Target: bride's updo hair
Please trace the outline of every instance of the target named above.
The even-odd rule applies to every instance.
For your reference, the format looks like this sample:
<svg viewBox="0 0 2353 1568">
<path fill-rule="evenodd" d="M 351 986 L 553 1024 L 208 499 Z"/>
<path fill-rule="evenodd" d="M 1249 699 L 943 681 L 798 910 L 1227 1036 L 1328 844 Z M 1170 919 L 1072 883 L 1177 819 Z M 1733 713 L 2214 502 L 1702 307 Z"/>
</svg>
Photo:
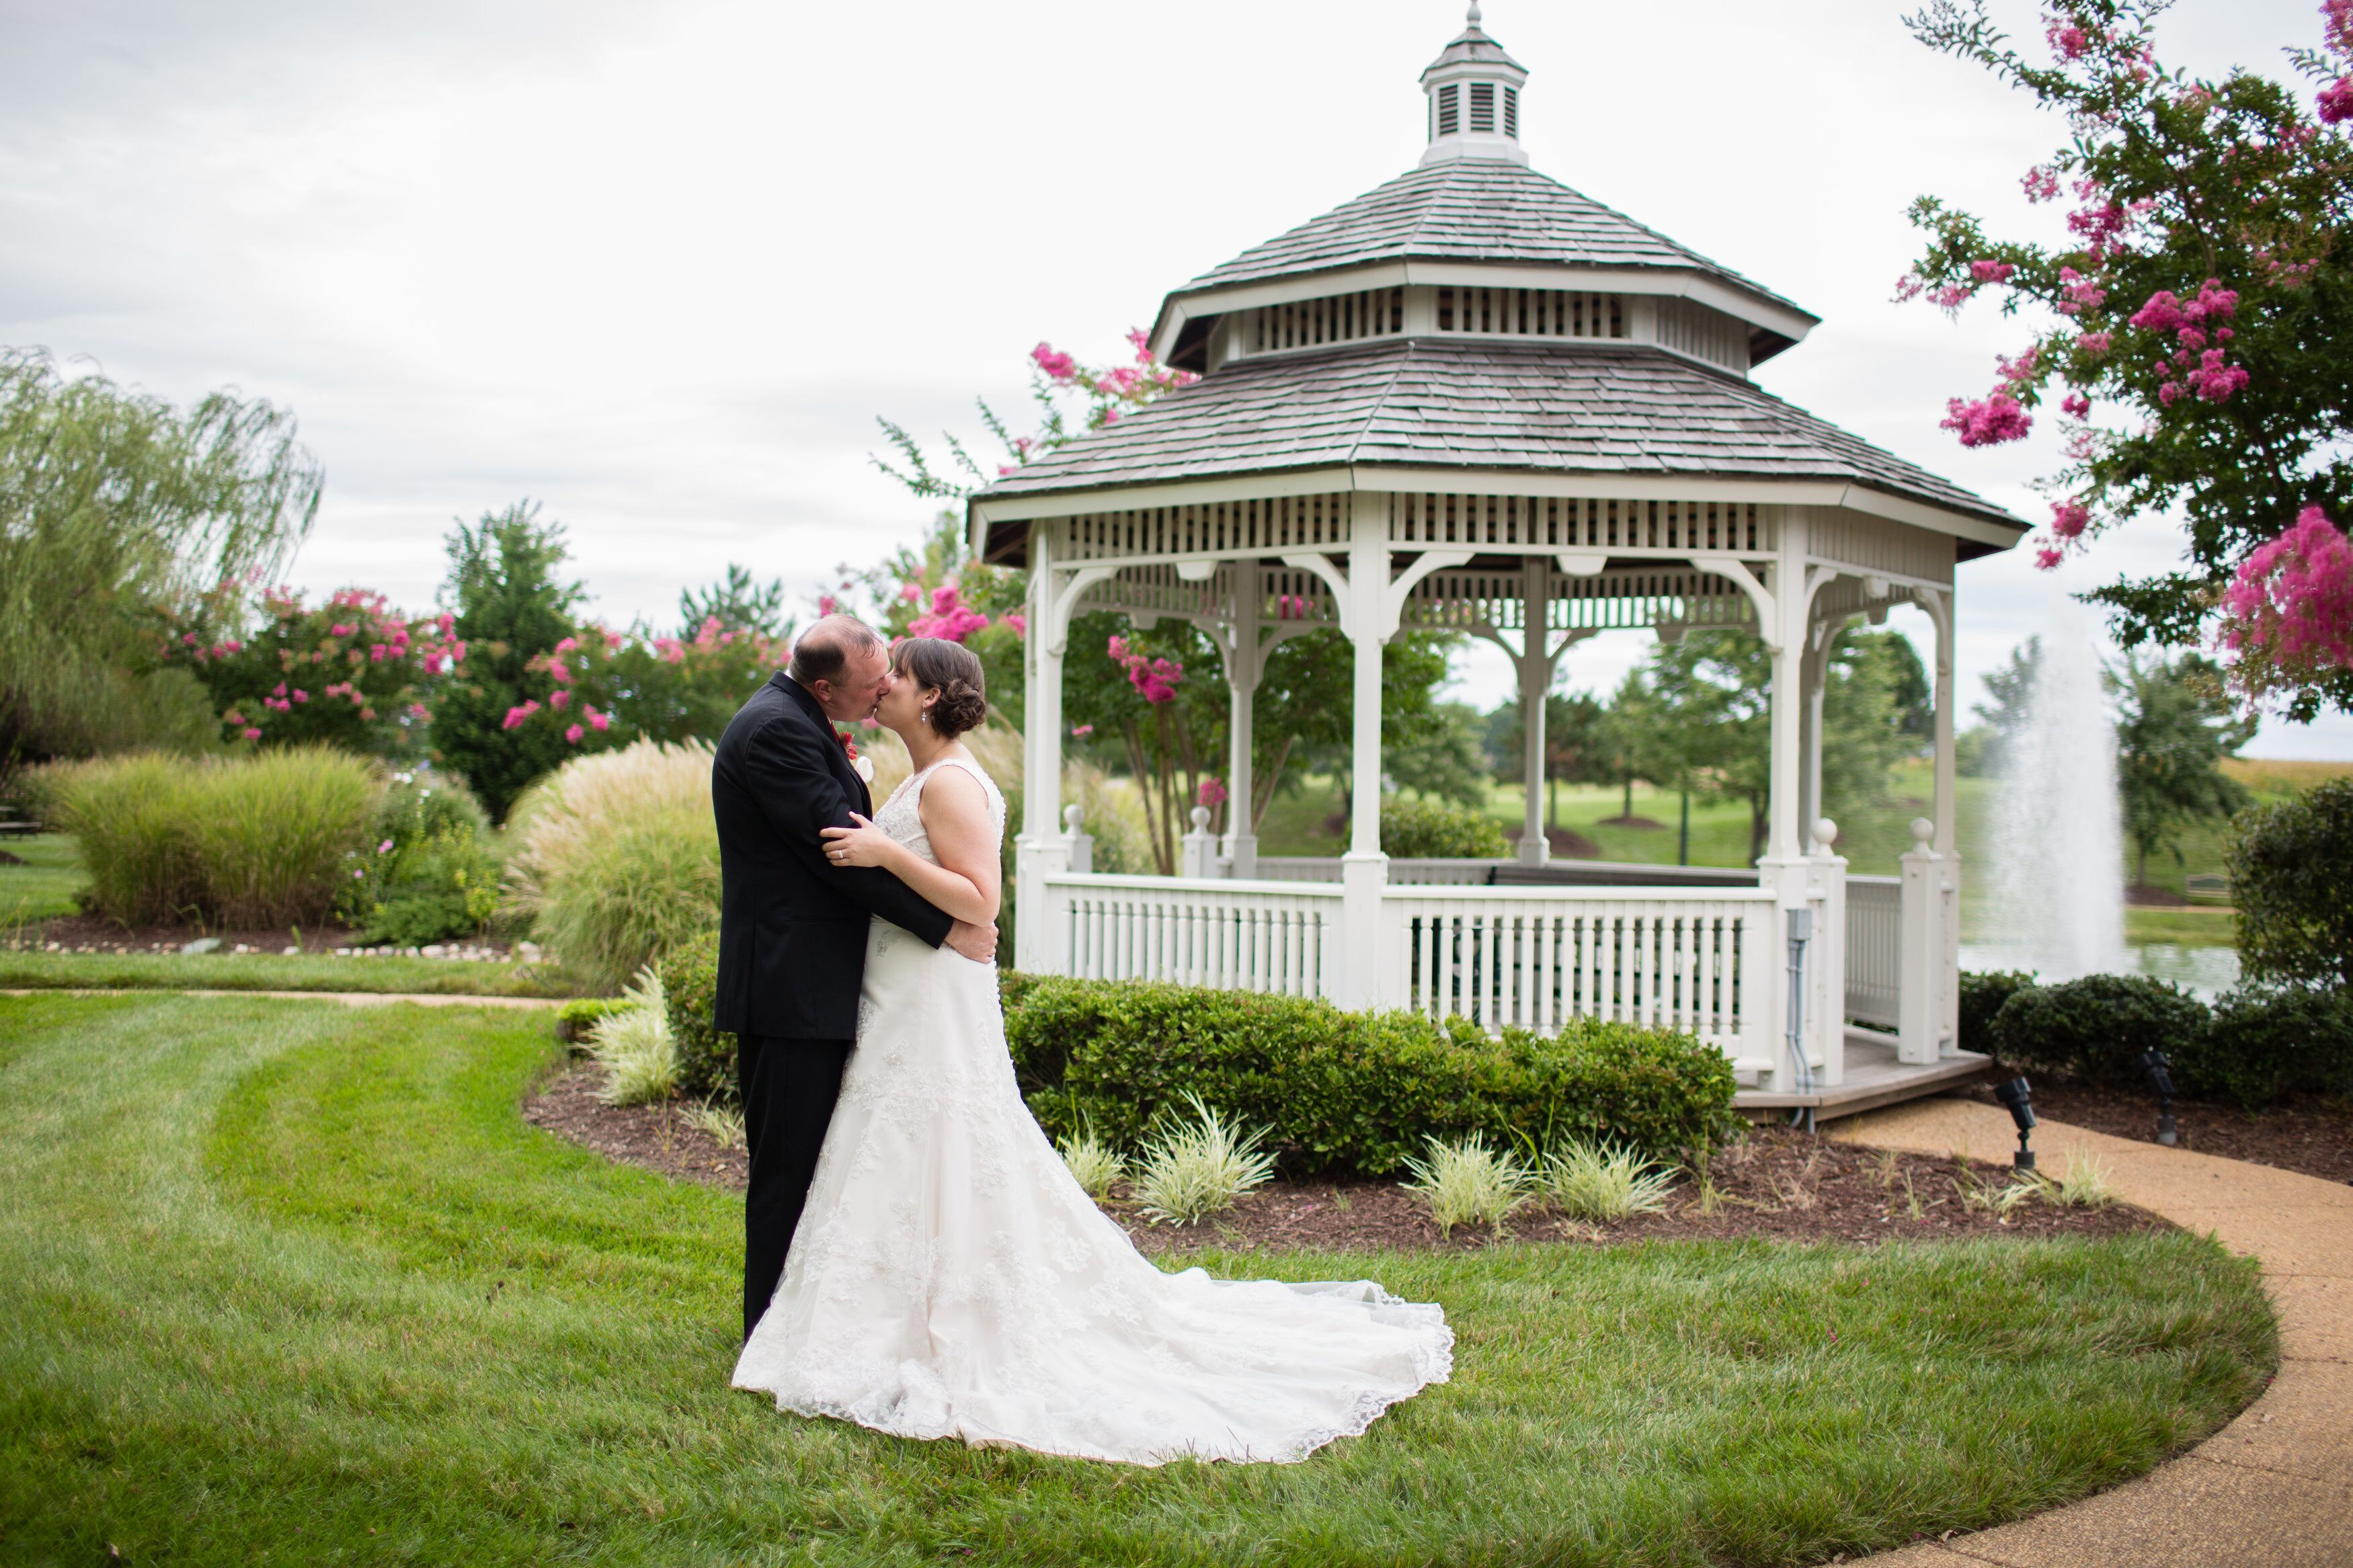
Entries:
<svg viewBox="0 0 2353 1568">
<path fill-rule="evenodd" d="M 929 724 L 943 739 L 952 739 L 976 727 L 987 714 L 984 673 L 979 658 L 960 644 L 937 637 L 908 637 L 896 644 L 890 665 L 895 675 L 913 679 L 923 690 L 938 690 L 938 700 L 928 708 Z"/>
</svg>

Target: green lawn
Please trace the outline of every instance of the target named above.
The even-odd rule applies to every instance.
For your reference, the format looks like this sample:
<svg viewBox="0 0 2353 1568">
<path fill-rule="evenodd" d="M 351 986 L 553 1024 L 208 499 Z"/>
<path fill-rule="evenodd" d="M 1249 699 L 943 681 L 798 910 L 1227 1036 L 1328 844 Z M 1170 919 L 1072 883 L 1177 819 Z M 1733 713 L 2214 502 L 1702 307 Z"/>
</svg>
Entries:
<svg viewBox="0 0 2353 1568">
<path fill-rule="evenodd" d="M 0 949 L 0 989 L 51 988 L 293 991 L 565 997 L 583 994 L 583 984 L 552 963 L 522 964 L 400 957 L 351 958 L 328 955 L 130 953 L 53 953 Z"/>
<path fill-rule="evenodd" d="M 26 863 L 20 865 L 0 863 L 0 931 L 21 924 L 72 915 L 79 912 L 74 895 L 89 883 L 75 840 L 62 834 L 43 834 L 28 837 L 0 839 L 0 847 Z"/>
<path fill-rule="evenodd" d="M 1779 1564 L 1811 1562 L 2018 1515 L 2126 1479 L 2215 1428 L 2255 1394 L 2274 1363 L 2274 1329 L 2251 1266 L 2195 1237 L 1844 1250 L 1768 1246 L 1504 1247 L 1473 1255 L 1199 1258 L 1293 1278 L 1371 1276 L 1446 1307 L 1460 1333 L 1456 1378 L 1303 1466 L 1138 1470 L 908 1442 L 791 1417 L 730 1390 L 739 1205 L 731 1196 L 611 1164 L 522 1123 L 517 1102 L 553 1050 L 542 1021 L 470 1011 L 132 995 L 0 999 L 0 1558 L 21 1562 L 517 1563 L 978 1563 Z"/>
</svg>

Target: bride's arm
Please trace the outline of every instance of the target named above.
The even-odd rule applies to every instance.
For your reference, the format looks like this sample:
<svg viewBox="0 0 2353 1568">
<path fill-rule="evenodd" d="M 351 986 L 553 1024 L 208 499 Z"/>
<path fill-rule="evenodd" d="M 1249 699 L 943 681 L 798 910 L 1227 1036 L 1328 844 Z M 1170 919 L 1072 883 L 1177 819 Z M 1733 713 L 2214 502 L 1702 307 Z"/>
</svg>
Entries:
<svg viewBox="0 0 2353 1568">
<path fill-rule="evenodd" d="M 987 796 L 979 782 L 960 768 L 943 768 L 925 781 L 917 807 L 937 864 L 925 860 L 853 812 L 857 828 L 825 827 L 828 855 L 837 865 L 878 867 L 892 873 L 926 901 L 957 920 L 982 926 L 995 921 L 1001 898 L 1001 868 Z"/>
</svg>

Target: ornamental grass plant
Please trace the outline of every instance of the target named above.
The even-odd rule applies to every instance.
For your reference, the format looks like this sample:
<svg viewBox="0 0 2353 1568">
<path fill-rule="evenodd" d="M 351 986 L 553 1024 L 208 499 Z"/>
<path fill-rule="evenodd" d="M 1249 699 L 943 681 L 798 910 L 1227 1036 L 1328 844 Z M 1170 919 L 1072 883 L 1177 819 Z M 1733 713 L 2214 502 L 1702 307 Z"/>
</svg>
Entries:
<svg viewBox="0 0 2353 1568">
<path fill-rule="evenodd" d="M 1623 1144 L 1570 1139 L 1548 1153 L 1544 1161 L 1543 1186 L 1572 1215 L 1592 1221 L 1614 1221 L 1638 1215 L 1663 1212 L 1673 1173 Z"/>
<path fill-rule="evenodd" d="M 721 870 L 710 788 L 712 750 L 701 742 L 672 744 L 641 741 L 623 749 L 577 757 L 528 790 L 510 818 L 519 846 L 507 871 L 506 887 L 513 906 L 533 917 L 535 937 L 551 954 L 596 984 L 617 985 L 685 940 L 716 928 Z"/>
<path fill-rule="evenodd" d="M 1264 1134 L 1211 1110 L 1197 1096 L 1187 1096 L 1191 1120 L 1171 1119 L 1145 1152 L 1133 1184 L 1134 1193 L 1148 1221 L 1189 1224 L 1226 1209 L 1272 1177 L 1275 1157 L 1262 1148 Z"/>
<path fill-rule="evenodd" d="M 384 787 L 368 761 L 331 748 L 304 746 L 207 762 L 148 752 L 84 765 L 68 777 L 57 798 L 56 826 L 76 837 L 90 878 L 94 907 L 126 925 L 195 921 L 237 930 L 322 923 L 333 909 L 346 861 L 364 843 Z"/>
<path fill-rule="evenodd" d="M 1493 1226 L 1499 1233 L 1505 1219 L 1529 1201 L 1535 1184 L 1535 1174 L 1509 1152 L 1489 1149 L 1482 1135 L 1477 1134 L 1452 1143 L 1431 1138 L 1426 1157 L 1405 1162 L 1412 1179 L 1402 1185 L 1427 1204 L 1443 1236 L 1458 1225 L 1475 1224 Z"/>
<path fill-rule="evenodd" d="M 1114 1185 L 1127 1177 L 1127 1161 L 1119 1152 L 1097 1137 L 1090 1127 L 1062 1139 L 1058 1146 L 1067 1168 L 1089 1196 L 1099 1200 L 1109 1196 Z"/>
<path fill-rule="evenodd" d="M 661 980 L 652 968 L 645 968 L 623 994 L 624 1007 L 607 1016 L 593 1027 L 587 1038 L 588 1054 L 607 1073 L 607 1082 L 599 1096 L 609 1105 L 653 1104 L 670 1099 L 678 1089 L 680 1079 L 679 1059 L 671 1037 Z"/>
</svg>

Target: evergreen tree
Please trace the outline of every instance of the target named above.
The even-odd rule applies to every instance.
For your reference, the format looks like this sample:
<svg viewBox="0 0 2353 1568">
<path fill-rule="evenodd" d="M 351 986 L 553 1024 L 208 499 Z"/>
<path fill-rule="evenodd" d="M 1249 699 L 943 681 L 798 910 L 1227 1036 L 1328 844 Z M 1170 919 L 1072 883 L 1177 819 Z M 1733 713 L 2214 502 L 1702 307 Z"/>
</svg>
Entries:
<svg viewBox="0 0 2353 1568">
<path fill-rule="evenodd" d="M 484 806 L 501 820 L 527 784 L 565 761 L 572 751 L 554 725 L 506 726 L 509 713 L 549 683 L 526 667 L 574 632 L 573 616 L 584 595 L 579 584 L 560 582 L 557 574 L 568 556 L 560 523 L 540 521 L 537 504 L 525 501 L 483 516 L 475 527 L 458 522 L 446 542 L 449 566 L 440 601 L 455 616 L 454 634 L 469 649 L 461 672 L 445 688 L 435 711 L 433 732 L 437 757 L 465 777 Z"/>
<path fill-rule="evenodd" d="M 2191 822 L 2228 817 L 2253 803 L 2250 791 L 2221 771 L 2220 764 L 2253 736 L 2255 721 L 2239 715 L 2222 689 L 2221 668 L 2194 652 L 2174 658 L 2129 653 L 2106 679 L 2120 706 L 2116 736 L 2119 782 L 2126 834 L 2136 848 L 2136 886 L 2147 887 L 2147 865 L 2152 850 L 2173 847 L 2181 828 Z"/>
</svg>

